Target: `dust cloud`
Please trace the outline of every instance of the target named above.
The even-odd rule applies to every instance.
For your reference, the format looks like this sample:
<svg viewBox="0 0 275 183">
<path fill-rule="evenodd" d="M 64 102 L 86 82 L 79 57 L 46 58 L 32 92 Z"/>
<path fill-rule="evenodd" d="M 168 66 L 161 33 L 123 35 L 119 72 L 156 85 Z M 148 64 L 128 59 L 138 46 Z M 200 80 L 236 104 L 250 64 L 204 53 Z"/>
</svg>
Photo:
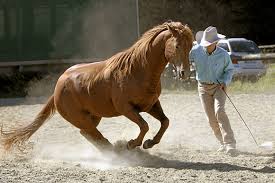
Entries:
<svg viewBox="0 0 275 183">
<path fill-rule="evenodd" d="M 93 62 L 93 60 L 103 60 L 118 52 L 130 47 L 137 39 L 137 31 L 136 12 L 135 1 L 89 1 L 83 4 L 79 3 L 74 9 L 67 12 L 64 22 L 60 22 L 60 24 L 52 41 L 53 50 L 50 56 L 54 59 L 63 58 L 75 59 L 76 63 L 81 63 L 81 59 L 88 58 Z M 55 84 L 60 75 L 64 72 L 66 68 L 59 69 L 59 72 L 51 72 L 51 68 L 46 68 L 50 75 L 45 76 L 41 79 L 34 79 L 28 83 L 27 91 L 28 97 L 47 96 L 51 95 L 53 92 Z"/>
<path fill-rule="evenodd" d="M 71 58 L 106 58 L 132 45 L 137 38 L 137 30 L 135 2 L 129 1 L 89 1 L 89 3 L 79 4 L 79 5 L 68 18 L 64 25 L 58 29 L 55 38 L 54 36 L 53 43 L 55 49 L 51 56 L 55 56 L 61 54 L 69 54 Z"/>
<path fill-rule="evenodd" d="M 91 169 L 97 169 L 102 170 L 115 169 L 124 167 L 145 166 L 153 166 L 160 165 L 164 162 L 162 159 L 149 153 L 150 152 L 138 147 L 132 150 L 127 149 L 127 140 L 118 140 L 114 145 L 113 151 L 107 152 L 101 152 L 92 145 L 88 143 L 75 144 L 71 146 L 68 144 L 57 144 L 37 146 L 40 148 L 35 148 L 33 152 L 34 156 L 32 157 L 32 161 L 41 162 L 49 161 L 57 163 L 61 163 L 65 164 L 68 163 L 73 164 L 80 167 Z"/>
</svg>

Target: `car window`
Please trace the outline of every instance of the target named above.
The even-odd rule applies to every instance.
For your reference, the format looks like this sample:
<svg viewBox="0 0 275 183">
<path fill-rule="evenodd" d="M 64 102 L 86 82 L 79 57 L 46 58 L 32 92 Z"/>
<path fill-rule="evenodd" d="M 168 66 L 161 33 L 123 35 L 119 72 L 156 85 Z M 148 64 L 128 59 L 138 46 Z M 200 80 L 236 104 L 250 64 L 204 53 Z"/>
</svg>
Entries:
<svg viewBox="0 0 275 183">
<path fill-rule="evenodd" d="M 222 48 L 226 50 L 228 52 L 229 52 L 229 48 L 227 43 L 218 43 L 217 45 Z"/>
<path fill-rule="evenodd" d="M 233 52 L 237 52 L 254 53 L 260 53 L 260 50 L 256 44 L 252 41 L 234 41 L 230 42 L 230 45 Z"/>
</svg>

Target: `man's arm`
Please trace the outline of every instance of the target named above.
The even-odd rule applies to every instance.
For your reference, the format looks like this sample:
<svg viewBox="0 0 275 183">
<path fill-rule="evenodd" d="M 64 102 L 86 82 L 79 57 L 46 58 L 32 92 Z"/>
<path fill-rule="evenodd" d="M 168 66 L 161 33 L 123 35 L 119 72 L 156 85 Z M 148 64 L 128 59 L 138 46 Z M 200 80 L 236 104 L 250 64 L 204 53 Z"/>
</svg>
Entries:
<svg viewBox="0 0 275 183">
<path fill-rule="evenodd" d="M 193 48 L 192 48 L 189 53 L 189 61 L 190 63 L 194 62 L 194 52 Z"/>
<path fill-rule="evenodd" d="M 225 61 L 224 76 L 224 82 L 226 86 L 229 85 L 232 79 L 232 78 L 234 71 L 234 67 L 233 65 L 230 57 L 229 54 L 226 53 L 225 56 Z"/>
</svg>

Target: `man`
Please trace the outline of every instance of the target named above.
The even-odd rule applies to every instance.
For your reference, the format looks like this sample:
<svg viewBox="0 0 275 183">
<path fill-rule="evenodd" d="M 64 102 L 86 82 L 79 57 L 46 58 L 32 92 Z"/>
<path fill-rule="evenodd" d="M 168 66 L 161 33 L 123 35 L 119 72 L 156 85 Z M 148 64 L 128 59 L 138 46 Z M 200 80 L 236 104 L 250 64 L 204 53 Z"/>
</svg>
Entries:
<svg viewBox="0 0 275 183">
<path fill-rule="evenodd" d="M 217 28 L 210 26 L 203 31 L 199 31 L 196 35 L 196 40 L 198 44 L 194 46 L 190 52 L 190 61 L 195 63 L 196 71 L 196 79 L 198 82 L 198 90 L 201 102 L 206 114 L 207 118 L 212 129 L 217 139 L 221 145 L 217 152 L 225 152 L 231 155 L 236 154 L 236 142 L 229 120 L 225 111 L 225 105 L 226 97 L 225 92 L 227 87 L 231 81 L 233 73 L 234 68 L 229 55 L 225 50 L 217 46 L 216 45 L 219 40 L 226 36 L 217 33 Z"/>
</svg>

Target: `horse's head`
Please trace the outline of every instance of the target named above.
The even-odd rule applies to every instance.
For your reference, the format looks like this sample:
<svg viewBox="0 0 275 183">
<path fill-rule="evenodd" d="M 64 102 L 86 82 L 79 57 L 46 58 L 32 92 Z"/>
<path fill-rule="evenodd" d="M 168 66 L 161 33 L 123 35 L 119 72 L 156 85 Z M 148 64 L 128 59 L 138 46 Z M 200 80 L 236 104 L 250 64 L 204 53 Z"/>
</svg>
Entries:
<svg viewBox="0 0 275 183">
<path fill-rule="evenodd" d="M 190 72 L 189 53 L 192 47 L 193 39 L 193 34 L 191 30 L 187 25 L 183 25 L 179 22 L 169 22 L 171 23 L 166 23 L 167 28 L 171 34 L 171 37 L 167 39 L 165 47 L 165 56 L 168 62 L 172 64 L 176 70 L 177 74 L 177 77 L 185 79 L 189 78 L 190 74 Z"/>
</svg>

